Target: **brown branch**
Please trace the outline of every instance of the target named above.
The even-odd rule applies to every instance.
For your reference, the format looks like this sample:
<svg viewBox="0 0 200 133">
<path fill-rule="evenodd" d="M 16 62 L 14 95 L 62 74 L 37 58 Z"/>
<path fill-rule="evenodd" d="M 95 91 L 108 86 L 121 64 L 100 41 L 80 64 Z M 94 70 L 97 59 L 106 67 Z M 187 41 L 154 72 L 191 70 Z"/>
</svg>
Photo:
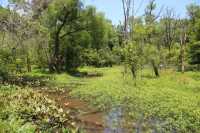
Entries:
<svg viewBox="0 0 200 133">
<path fill-rule="evenodd" d="M 150 0 L 150 15 L 149 13 L 150 17 L 150 22 L 151 20 L 151 18 L 153 7 L 154 0 L 152 1 Z"/>
<path fill-rule="evenodd" d="M 124 15 L 126 21 L 126 15 L 125 4 L 124 0 L 122 0 L 123 3 Z"/>
<path fill-rule="evenodd" d="M 83 30 L 87 30 L 91 28 L 89 27 L 85 27 L 77 29 L 73 30 L 75 31 L 70 31 L 72 30 L 72 26 L 69 31 L 60 37 L 59 39 L 61 39 L 70 34 L 78 32 Z"/>
<path fill-rule="evenodd" d="M 11 49 L 9 53 L 6 57 L 7 58 L 9 58 L 11 54 L 15 49 L 16 51 L 16 49 L 19 45 L 20 44 L 21 44 L 19 40 L 18 40 L 10 34 L 8 30 L 7 31 L 6 27 L 3 27 L 4 30 L 13 38 L 17 41 L 17 45 L 16 45 Z"/>
<path fill-rule="evenodd" d="M 1 20 L 0 19 L 0 23 L 2 23 L 4 25 L 8 26 L 12 26 L 16 25 L 17 26 L 22 25 L 20 24 L 25 22 L 18 23 L 14 23 L 8 22 Z"/>
<path fill-rule="evenodd" d="M 3 47 L 3 45 L 5 37 L 5 32 L 4 32 L 2 41 L 1 45 L 2 43 L 2 47 L 1 50 Z"/>
<path fill-rule="evenodd" d="M 49 64 L 51 63 L 51 59 L 48 51 L 48 48 L 49 50 L 47 42 L 45 40 L 44 45 L 46 52 L 47 57 Z"/>
<path fill-rule="evenodd" d="M 152 24 L 159 16 L 160 18 L 160 14 L 164 6 L 165 5 L 163 5 L 160 10 L 159 13 L 151 22 Z"/>
<path fill-rule="evenodd" d="M 65 12 L 67 13 L 65 14 L 63 23 L 58 27 L 58 30 L 56 34 L 58 36 L 61 30 L 67 21 L 67 18 L 69 14 L 69 12 Z"/>
<path fill-rule="evenodd" d="M 144 0 L 142 0 L 142 2 L 141 2 L 139 7 L 138 8 L 136 12 L 133 16 L 136 16 L 138 12 L 141 7 L 141 6 Z"/>
</svg>

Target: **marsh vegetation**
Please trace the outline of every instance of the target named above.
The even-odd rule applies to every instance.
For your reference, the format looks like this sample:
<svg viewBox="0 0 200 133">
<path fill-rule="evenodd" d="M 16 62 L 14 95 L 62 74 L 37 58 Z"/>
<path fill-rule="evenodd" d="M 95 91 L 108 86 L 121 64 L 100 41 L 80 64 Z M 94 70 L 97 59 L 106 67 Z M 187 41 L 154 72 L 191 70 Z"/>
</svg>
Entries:
<svg viewBox="0 0 200 133">
<path fill-rule="evenodd" d="M 0 132 L 26 133 L 57 132 L 68 133 L 87 132 L 91 133 L 98 132 L 102 133 L 123 132 L 156 132 L 187 133 L 200 131 L 200 75 L 199 71 L 200 67 L 200 7 L 195 2 L 186 7 L 187 11 L 187 18 L 182 18 L 175 12 L 173 8 L 162 6 L 158 14 L 155 13 L 156 7 L 156 0 L 150 0 L 142 16 L 136 17 L 134 14 L 133 0 L 122 0 L 125 20 L 119 25 L 112 25 L 111 20 L 106 19 L 104 13 L 100 12 L 93 6 L 84 6 L 83 2 L 79 0 L 9 0 L 8 6 L 4 7 L 0 6 Z"/>
</svg>

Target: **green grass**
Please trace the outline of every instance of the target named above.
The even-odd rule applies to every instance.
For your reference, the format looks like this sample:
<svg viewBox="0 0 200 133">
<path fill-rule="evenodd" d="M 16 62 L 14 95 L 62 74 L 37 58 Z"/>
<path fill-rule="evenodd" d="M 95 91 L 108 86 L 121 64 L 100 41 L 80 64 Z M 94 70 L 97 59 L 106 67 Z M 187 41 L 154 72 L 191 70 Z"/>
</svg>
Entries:
<svg viewBox="0 0 200 133">
<path fill-rule="evenodd" d="M 131 118 L 138 121 L 143 120 L 155 119 L 161 121 L 158 126 L 159 130 L 169 131 L 173 130 L 177 132 L 200 132 L 200 100 L 199 96 L 200 92 L 199 79 L 200 74 L 193 72 L 186 72 L 184 75 L 178 72 L 174 72 L 169 70 L 164 71 L 163 69 L 161 72 L 161 77 L 158 78 L 153 75 L 151 70 L 145 69 L 143 75 L 143 80 L 139 80 L 139 75 L 137 80 L 133 80 L 132 75 L 128 74 L 124 77 L 122 74 L 124 68 L 118 67 L 113 68 L 92 68 L 94 69 L 84 68 L 80 69 L 80 71 L 97 71 L 102 72 L 104 76 L 87 80 L 86 84 L 81 86 L 77 89 L 70 93 L 71 96 L 82 99 L 103 110 L 108 110 L 114 107 L 122 107 L 126 111 L 126 115 Z"/>
<path fill-rule="evenodd" d="M 62 72 L 58 74 L 43 73 L 39 70 L 33 68 L 33 72 L 25 74 L 31 77 L 30 79 L 32 83 L 38 87 L 43 84 L 47 87 L 70 88 L 74 90 L 69 94 L 72 97 L 83 99 L 95 107 L 103 111 L 108 111 L 108 112 L 114 108 L 118 108 L 122 109 L 124 118 L 129 119 L 129 125 L 136 126 L 138 122 L 144 121 L 143 125 L 148 126 L 148 120 L 154 120 L 157 122 L 156 129 L 163 132 L 169 132 L 173 131 L 178 132 L 200 132 L 200 126 L 200 73 L 192 72 L 186 72 L 184 75 L 179 72 L 174 72 L 171 70 L 160 70 L 160 77 L 155 77 L 151 69 L 143 69 L 143 79 L 140 78 L 140 73 L 138 71 L 137 80 L 133 80 L 132 74 L 129 72 L 124 77 L 123 67 L 116 67 L 112 68 L 97 68 L 87 67 L 81 68 L 76 72 Z M 44 82 L 42 81 L 37 82 L 40 77 L 44 77 Z M 53 77 L 49 80 L 45 80 L 45 77 Z"/>
</svg>

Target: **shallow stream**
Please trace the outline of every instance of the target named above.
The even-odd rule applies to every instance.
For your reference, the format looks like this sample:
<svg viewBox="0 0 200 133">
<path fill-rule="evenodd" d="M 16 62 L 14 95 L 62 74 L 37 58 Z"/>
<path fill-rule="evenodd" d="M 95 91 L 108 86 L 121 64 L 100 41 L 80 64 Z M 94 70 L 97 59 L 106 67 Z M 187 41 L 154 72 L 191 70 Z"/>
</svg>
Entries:
<svg viewBox="0 0 200 133">
<path fill-rule="evenodd" d="M 90 106 L 85 102 L 79 99 L 73 99 L 69 97 L 69 93 L 73 90 L 72 89 L 62 88 L 63 89 L 58 89 L 44 90 L 41 92 L 48 96 L 48 98 L 52 99 L 58 102 L 60 107 L 63 108 L 63 113 L 68 114 L 70 115 L 72 120 L 76 123 L 76 126 L 79 126 L 79 129 L 84 131 L 88 133 L 115 133 L 113 132 L 122 133 L 131 133 L 129 132 L 139 133 L 147 131 L 149 129 L 154 130 L 155 128 L 155 124 L 158 122 L 154 120 L 150 120 L 147 125 L 143 124 L 146 122 L 142 121 L 138 122 L 129 119 L 131 118 L 125 119 L 125 111 L 122 110 L 122 108 L 115 108 L 108 111 L 103 112 L 95 108 Z M 136 124 L 134 125 L 128 124 L 131 122 Z M 155 132 L 157 131 L 152 131 Z"/>
</svg>

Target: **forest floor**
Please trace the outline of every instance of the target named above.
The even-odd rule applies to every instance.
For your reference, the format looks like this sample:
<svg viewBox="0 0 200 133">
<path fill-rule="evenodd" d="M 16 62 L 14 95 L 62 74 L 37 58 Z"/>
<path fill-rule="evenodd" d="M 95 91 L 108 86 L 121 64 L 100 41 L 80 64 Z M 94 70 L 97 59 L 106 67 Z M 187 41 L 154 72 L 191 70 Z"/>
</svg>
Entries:
<svg viewBox="0 0 200 133">
<path fill-rule="evenodd" d="M 143 132 L 155 132 L 159 131 L 164 132 L 198 132 L 200 129 L 200 73 L 194 72 L 186 72 L 183 76 L 180 72 L 176 72 L 172 70 L 160 70 L 160 77 L 155 77 L 151 69 L 144 69 L 142 80 L 140 77 L 140 72 L 138 72 L 137 80 L 134 80 L 131 73 L 123 74 L 123 67 L 116 66 L 112 68 L 98 68 L 86 67 L 78 69 L 78 71 L 69 73 L 63 72 L 54 75 L 46 73 L 42 75 L 40 69 L 34 69 L 32 73 L 26 74 L 35 78 L 40 77 L 38 81 L 34 81 L 34 83 L 42 87 L 32 87 L 36 96 L 40 94 L 45 95 L 47 99 L 50 99 L 55 102 L 57 108 L 50 102 L 41 103 L 45 105 L 51 103 L 47 108 L 55 108 L 57 112 L 65 115 L 71 122 L 65 125 L 71 128 L 78 126 L 80 130 L 88 132 Z M 0 106 L 5 107 L 5 98 L 10 99 L 12 89 L 8 89 L 8 86 L 2 86 L 1 91 Z M 5 118 L 1 118 L 4 114 L 11 115 L 5 111 L 0 113 L 0 130 L 4 128 L 6 122 L 4 122 Z M 33 113 L 42 117 L 46 114 L 40 112 L 44 108 L 38 105 Z M 27 107 L 19 114 L 18 108 L 14 109 L 18 112 L 16 115 L 26 114 Z M 15 89 L 15 96 L 25 90 L 23 89 Z M 60 131 L 64 129 L 58 127 L 50 131 Z M 12 100 L 7 100 L 7 105 L 12 105 Z M 46 117 L 42 118 L 48 123 L 49 121 Z M 54 116 L 55 120 L 62 120 Z M 34 92 L 32 92 L 27 94 L 28 97 Z M 30 101 L 35 97 L 29 97 Z M 41 102 L 42 97 L 37 100 Z M 51 80 L 46 77 L 53 77 Z M 23 102 L 22 99 L 16 102 Z M 14 108 L 5 108 L 8 110 Z M 10 116 L 9 119 L 14 121 Z M 27 97 L 23 99 L 27 101 Z M 26 119 L 25 115 L 22 119 Z M 11 127 L 14 123 L 10 123 Z M 50 111 L 48 116 L 51 116 Z"/>
</svg>

